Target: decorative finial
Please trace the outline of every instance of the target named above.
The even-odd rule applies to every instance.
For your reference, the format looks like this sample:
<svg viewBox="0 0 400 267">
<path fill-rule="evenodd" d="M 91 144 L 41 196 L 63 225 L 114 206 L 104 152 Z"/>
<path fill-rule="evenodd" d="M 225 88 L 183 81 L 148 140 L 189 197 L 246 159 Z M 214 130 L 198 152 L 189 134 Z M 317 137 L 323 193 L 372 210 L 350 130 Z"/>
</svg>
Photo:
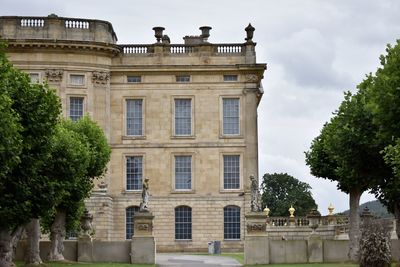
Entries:
<svg viewBox="0 0 400 267">
<path fill-rule="evenodd" d="M 293 218 L 294 216 L 295 209 L 294 209 L 292 205 L 291 206 L 288 210 L 290 214 L 290 217 Z"/>
<path fill-rule="evenodd" d="M 247 32 L 247 37 L 244 39 L 248 42 L 246 43 L 253 43 L 252 38 L 253 40 L 253 36 L 255 29 L 249 22 L 249 25 L 245 28 L 246 34 Z"/>
<path fill-rule="evenodd" d="M 328 213 L 329 211 L 328 215 L 333 215 L 334 207 L 331 202 L 328 207 Z"/>
<path fill-rule="evenodd" d="M 163 30 L 165 30 L 165 28 L 163 27 L 153 27 L 154 32 L 155 30 L 155 34 L 154 36 L 156 37 L 157 41 L 157 43 L 160 43 L 161 39 L 163 36 Z"/>
<path fill-rule="evenodd" d="M 263 210 L 267 217 L 269 217 L 270 209 L 267 207 L 265 207 L 264 210 Z"/>
<path fill-rule="evenodd" d="M 210 30 L 213 28 L 209 26 L 203 26 L 199 28 L 202 32 L 200 36 L 202 39 L 203 37 L 203 41 L 206 42 L 207 42 L 208 39 L 210 35 Z"/>
</svg>

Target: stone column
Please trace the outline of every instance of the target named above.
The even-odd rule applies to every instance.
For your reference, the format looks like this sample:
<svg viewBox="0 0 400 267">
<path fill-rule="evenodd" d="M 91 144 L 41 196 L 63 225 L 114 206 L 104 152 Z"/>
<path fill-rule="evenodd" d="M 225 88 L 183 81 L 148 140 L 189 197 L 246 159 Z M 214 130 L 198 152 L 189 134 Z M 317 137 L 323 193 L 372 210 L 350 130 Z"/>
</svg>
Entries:
<svg viewBox="0 0 400 267">
<path fill-rule="evenodd" d="M 266 231 L 266 224 L 267 214 L 260 212 L 251 212 L 245 215 L 246 232 L 244 246 L 244 260 L 246 265 L 265 264 L 270 264 L 269 249 L 269 242 L 268 235 Z"/>
<path fill-rule="evenodd" d="M 134 214 L 134 236 L 132 237 L 131 248 L 131 264 L 155 264 L 156 246 L 155 240 L 153 234 L 153 222 L 154 216 L 151 212 L 145 211 L 140 211 Z"/>
</svg>

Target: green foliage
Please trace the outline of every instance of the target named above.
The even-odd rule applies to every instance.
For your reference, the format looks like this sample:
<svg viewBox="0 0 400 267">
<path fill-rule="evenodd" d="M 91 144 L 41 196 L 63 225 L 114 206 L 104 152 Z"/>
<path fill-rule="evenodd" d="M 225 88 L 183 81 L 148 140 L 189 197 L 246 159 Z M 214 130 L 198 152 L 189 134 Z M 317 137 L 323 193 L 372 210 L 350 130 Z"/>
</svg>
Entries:
<svg viewBox="0 0 400 267">
<path fill-rule="evenodd" d="M 44 165 L 48 160 L 50 148 L 49 144 L 61 111 L 59 98 L 53 90 L 49 89 L 47 85 L 37 84 L 31 84 L 28 76 L 12 66 L 7 59 L 4 52 L 4 46 L 0 48 L 0 98 L 1 120 L 2 126 L 0 139 L 2 143 L 0 147 L 1 151 L 0 190 L 0 229 L 11 229 L 26 222 L 31 218 L 39 217 L 50 209 L 57 197 L 56 184 L 42 173 Z"/>
<path fill-rule="evenodd" d="M 57 133 L 52 140 L 52 158 L 49 162 L 47 175 L 59 181 L 60 191 L 60 198 L 55 205 L 53 213 L 48 217 L 44 219 L 42 225 L 44 229 L 48 231 L 54 219 L 56 212 L 61 211 L 66 212 L 66 231 L 79 229 L 79 221 L 84 209 L 84 199 L 90 196 L 91 189 L 93 188 L 93 178 L 103 175 L 106 170 L 106 166 L 110 158 L 111 150 L 101 128 L 87 116 L 75 122 L 69 120 L 65 120 L 59 125 Z"/>
<path fill-rule="evenodd" d="M 391 244 L 390 233 L 389 229 L 385 225 L 380 222 L 371 221 L 363 224 L 361 233 L 360 246 L 360 267 L 368 267 L 372 266 L 377 267 L 386 267 L 390 266 L 391 260 Z"/>
<path fill-rule="evenodd" d="M 289 216 L 288 210 L 292 204 L 296 210 L 295 214 L 298 216 L 304 216 L 312 209 L 317 207 L 311 193 L 311 188 L 309 184 L 302 182 L 286 173 L 281 173 L 279 174 L 276 173 L 272 174 L 264 174 L 261 188 L 262 186 L 262 203 L 263 207 L 267 206 L 271 211 L 272 216 Z"/>
<path fill-rule="evenodd" d="M 345 98 L 335 115 L 329 123 L 325 124 L 319 136 L 313 140 L 310 151 L 306 152 L 306 163 L 310 166 L 311 172 L 314 176 L 327 179 L 338 182 L 338 188 L 347 193 L 356 188 L 362 192 L 370 189 L 377 180 L 383 175 L 387 175 L 387 168 L 380 153 L 381 147 L 379 143 L 375 139 L 377 128 L 372 122 L 372 115 L 366 104 L 368 100 L 367 94 L 362 89 L 353 95 L 349 92 L 345 93 Z"/>
</svg>

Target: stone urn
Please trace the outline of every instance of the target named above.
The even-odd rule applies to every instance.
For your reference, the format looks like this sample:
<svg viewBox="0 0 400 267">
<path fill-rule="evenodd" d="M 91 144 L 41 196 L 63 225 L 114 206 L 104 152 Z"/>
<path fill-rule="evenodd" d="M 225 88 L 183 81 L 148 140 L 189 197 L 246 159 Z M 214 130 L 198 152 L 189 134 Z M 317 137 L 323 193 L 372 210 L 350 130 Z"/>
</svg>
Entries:
<svg viewBox="0 0 400 267">
<path fill-rule="evenodd" d="M 92 225 L 93 215 L 89 213 L 89 212 L 86 208 L 84 212 L 84 213 L 81 218 L 81 227 L 83 231 L 83 235 L 88 236 L 90 236 L 90 233 L 92 229 Z"/>
</svg>

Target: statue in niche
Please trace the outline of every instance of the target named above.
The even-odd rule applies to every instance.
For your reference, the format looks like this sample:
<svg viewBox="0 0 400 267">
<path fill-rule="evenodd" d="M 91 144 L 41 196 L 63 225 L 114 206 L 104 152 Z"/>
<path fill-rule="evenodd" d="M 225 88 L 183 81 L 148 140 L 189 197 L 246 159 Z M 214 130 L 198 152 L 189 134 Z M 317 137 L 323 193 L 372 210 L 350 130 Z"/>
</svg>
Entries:
<svg viewBox="0 0 400 267">
<path fill-rule="evenodd" d="M 254 175 L 250 175 L 251 185 L 251 211 L 254 212 L 260 212 L 262 211 L 261 204 L 261 198 L 259 190 L 258 182 Z"/>
<path fill-rule="evenodd" d="M 142 200 L 140 204 L 140 212 L 149 212 L 148 204 L 149 200 L 150 193 L 149 190 L 149 179 L 147 178 L 146 177 L 143 183 L 142 190 Z"/>
</svg>

